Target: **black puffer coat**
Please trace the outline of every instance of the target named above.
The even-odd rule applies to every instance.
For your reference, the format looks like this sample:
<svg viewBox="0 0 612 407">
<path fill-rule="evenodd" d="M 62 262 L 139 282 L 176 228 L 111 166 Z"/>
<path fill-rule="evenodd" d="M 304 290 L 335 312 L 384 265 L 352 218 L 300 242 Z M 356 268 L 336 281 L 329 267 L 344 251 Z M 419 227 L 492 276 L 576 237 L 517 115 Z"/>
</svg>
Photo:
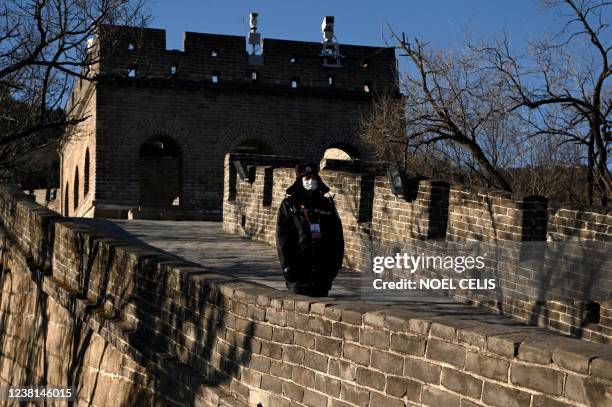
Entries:
<svg viewBox="0 0 612 407">
<path fill-rule="evenodd" d="M 336 210 L 333 199 L 324 196 L 330 189 L 318 179 L 318 188 L 309 195 L 302 186 L 302 182 L 299 177 L 294 184 L 287 189 L 288 196 L 282 202 L 278 212 L 276 232 L 276 241 L 279 258 L 288 289 L 299 294 L 315 296 L 326 296 L 334 279 L 342 265 L 344 250 L 344 242 L 341 221 Z M 309 220 L 320 223 L 321 239 L 312 239 Z"/>
</svg>

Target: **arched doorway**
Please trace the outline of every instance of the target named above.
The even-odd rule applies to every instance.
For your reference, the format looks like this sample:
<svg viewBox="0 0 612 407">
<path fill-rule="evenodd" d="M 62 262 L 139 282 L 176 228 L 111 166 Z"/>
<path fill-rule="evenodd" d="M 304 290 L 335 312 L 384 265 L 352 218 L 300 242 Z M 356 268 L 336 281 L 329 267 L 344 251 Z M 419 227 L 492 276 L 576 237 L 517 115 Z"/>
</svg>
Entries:
<svg viewBox="0 0 612 407">
<path fill-rule="evenodd" d="M 179 145 L 173 139 L 163 136 L 149 139 L 143 143 L 140 149 L 138 166 L 139 178 L 139 201 L 141 206 L 155 206 L 155 207 L 176 205 L 180 204 L 182 187 L 181 185 L 182 175 L 182 154 Z"/>
<path fill-rule="evenodd" d="M 257 139 L 247 139 L 242 142 L 236 147 L 235 152 L 238 153 L 258 154 L 267 155 L 272 155 L 273 151 L 271 147 L 264 141 Z"/>
<path fill-rule="evenodd" d="M 325 159 L 348 160 L 352 160 L 360 158 L 358 151 L 353 146 L 342 143 L 338 143 L 340 144 L 335 144 L 329 147 L 324 151 L 323 158 Z"/>
</svg>

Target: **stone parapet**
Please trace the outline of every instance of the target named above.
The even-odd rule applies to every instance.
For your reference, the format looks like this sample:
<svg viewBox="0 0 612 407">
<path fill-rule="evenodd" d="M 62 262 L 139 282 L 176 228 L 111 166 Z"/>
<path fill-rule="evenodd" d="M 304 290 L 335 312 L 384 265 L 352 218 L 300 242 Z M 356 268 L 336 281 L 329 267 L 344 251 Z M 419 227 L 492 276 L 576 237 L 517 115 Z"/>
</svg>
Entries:
<svg viewBox="0 0 612 407">
<path fill-rule="evenodd" d="M 549 210 L 547 199 L 537 196 L 519 197 L 509 193 L 449 184 L 443 181 L 405 178 L 402 194 L 394 194 L 383 163 L 373 162 L 323 160 L 320 176 L 330 188 L 343 224 L 345 243 L 344 266 L 366 272 L 371 271 L 373 256 L 393 256 L 396 252 L 431 253 L 449 244 L 477 243 L 490 251 L 504 254 L 491 260 L 491 269 L 497 280 L 497 289 L 477 292 L 453 291 L 455 298 L 488 308 L 492 311 L 595 342 L 612 343 L 612 306 L 611 297 L 612 265 L 607 259 L 612 229 L 612 217 L 607 210 L 561 208 Z M 225 161 L 225 191 L 223 209 L 224 231 L 239 234 L 274 245 L 277 210 L 285 194 L 285 190 L 294 180 L 293 167 L 298 158 L 228 154 Z M 559 278 L 573 282 L 562 297 L 549 287 Z M 235 170 L 235 161 L 243 162 L 249 169 L 249 177 L 241 181 Z M 442 272 L 433 270 L 428 277 L 440 277 Z"/>
</svg>

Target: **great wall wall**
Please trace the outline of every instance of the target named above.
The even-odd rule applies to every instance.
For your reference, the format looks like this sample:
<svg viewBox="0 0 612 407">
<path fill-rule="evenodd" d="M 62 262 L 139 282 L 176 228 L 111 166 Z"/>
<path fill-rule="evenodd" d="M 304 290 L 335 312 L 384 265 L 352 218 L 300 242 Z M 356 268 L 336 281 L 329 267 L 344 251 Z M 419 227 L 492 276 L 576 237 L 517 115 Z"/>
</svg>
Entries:
<svg viewBox="0 0 612 407">
<path fill-rule="evenodd" d="M 540 303 L 536 320 L 529 319 L 534 304 L 500 303 L 505 316 L 459 302 L 378 304 L 345 299 L 303 297 L 218 273 L 146 245 L 122 241 L 42 207 L 16 188 L 0 187 L 1 294 L 0 301 L 0 385 L 75 385 L 79 403 L 103 406 L 118 405 L 305 406 L 609 406 L 612 399 L 612 350 L 610 343 L 612 308 L 609 302 L 600 301 L 597 322 L 583 320 L 584 303 Z M 497 240 L 575 239 L 609 242 L 611 215 L 607 212 L 547 208 L 546 202 L 538 198 L 525 199 L 433 181 L 417 181 L 414 195 L 406 199 L 391 194 L 388 179 L 372 171 L 329 160 L 320 175 L 333 190 L 345 231 L 348 266 L 359 269 L 368 263 L 367 242 L 373 239 L 404 240 L 466 239 Z M 225 161 L 224 230 L 271 242 L 275 211 L 292 176 L 291 167 L 297 158 L 228 154 Z M 232 162 L 241 161 L 249 171 L 249 178 L 241 180 Z M 556 332 L 543 326 L 584 337 L 580 339 Z M 544 327 L 523 324 L 521 318 Z M 508 273 L 520 263 L 511 262 Z"/>
<path fill-rule="evenodd" d="M 324 180 L 332 188 L 345 231 L 345 265 L 363 272 L 372 267 L 372 256 L 399 251 L 398 246 L 419 252 L 442 241 L 476 241 L 492 244 L 504 244 L 517 249 L 498 263 L 499 288 L 477 296 L 464 294 L 463 299 L 482 304 L 495 311 L 566 333 L 599 342 L 610 343 L 612 332 L 612 311 L 609 293 L 610 264 L 606 257 L 612 232 L 610 211 L 591 209 L 548 208 L 547 199 L 540 197 L 517 197 L 505 192 L 470 188 L 441 181 L 416 180 L 408 188 L 408 197 L 394 196 L 385 170 L 362 168 L 355 162 L 328 160 L 323 165 Z M 273 244 L 277 209 L 288 187 L 294 180 L 292 166 L 299 158 L 238 155 L 229 155 L 226 161 L 226 196 L 224 202 L 224 229 L 231 233 L 239 233 Z M 526 296 L 530 288 L 553 289 L 545 283 L 554 278 L 566 279 L 576 286 L 575 292 L 569 293 L 571 301 L 555 301 L 545 293 L 535 301 Z M 591 242 L 591 246 L 550 244 L 538 267 L 522 259 L 520 249 L 530 243 L 544 250 L 547 242 Z M 240 161 L 251 168 L 252 179 L 245 183 L 235 174 L 234 161 Z M 559 275 L 553 250 L 563 251 L 564 261 L 573 265 L 566 275 Z M 597 322 L 583 320 L 588 303 L 584 298 L 599 300 L 595 305 L 598 311 Z M 586 259 L 595 259 L 595 267 L 585 267 Z M 600 295 L 593 293 L 591 285 L 604 289 Z"/>
</svg>

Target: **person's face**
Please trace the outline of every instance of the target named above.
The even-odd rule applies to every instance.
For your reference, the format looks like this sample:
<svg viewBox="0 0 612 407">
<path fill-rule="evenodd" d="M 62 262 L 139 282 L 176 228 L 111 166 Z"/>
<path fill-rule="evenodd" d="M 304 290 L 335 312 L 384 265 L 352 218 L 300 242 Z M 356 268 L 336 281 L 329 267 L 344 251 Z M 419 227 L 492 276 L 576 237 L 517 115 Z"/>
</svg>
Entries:
<svg viewBox="0 0 612 407">
<path fill-rule="evenodd" d="M 302 184 L 305 190 L 308 191 L 312 191 L 316 189 L 318 185 L 317 177 L 310 175 L 304 175 L 302 178 Z"/>
</svg>

